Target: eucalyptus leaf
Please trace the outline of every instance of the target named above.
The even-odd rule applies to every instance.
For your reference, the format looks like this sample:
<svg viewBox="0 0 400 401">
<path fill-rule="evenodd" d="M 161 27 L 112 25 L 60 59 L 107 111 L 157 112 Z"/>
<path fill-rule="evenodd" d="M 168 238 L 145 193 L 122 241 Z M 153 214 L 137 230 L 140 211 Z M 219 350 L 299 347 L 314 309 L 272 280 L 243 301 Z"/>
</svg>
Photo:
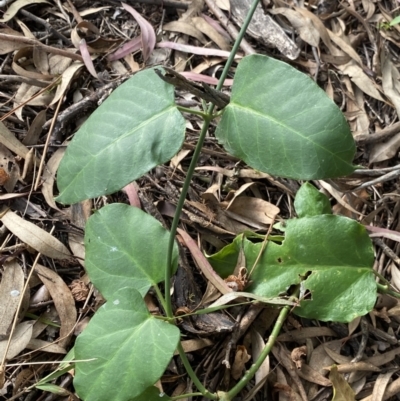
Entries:
<svg viewBox="0 0 400 401">
<path fill-rule="evenodd" d="M 174 87 L 166 83 L 157 76 L 152 68 L 138 73 L 117 88 L 101 106 L 92 114 L 75 135 L 68 147 L 59 167 L 57 183 L 60 193 L 56 201 L 67 204 L 76 203 L 82 200 L 116 192 L 158 165 L 168 161 L 176 154 L 181 147 L 184 139 L 185 121 L 174 102 Z"/>
<path fill-rule="evenodd" d="M 244 161 L 253 168 L 274 175 L 305 180 L 331 178 L 349 174 L 355 170 L 352 162 L 355 152 L 355 144 L 348 125 L 341 111 L 311 79 L 287 64 L 265 56 L 257 55 L 250 55 L 241 60 L 235 75 L 230 104 L 225 109 L 215 134 L 218 140 L 228 152 Z"/>
<path fill-rule="evenodd" d="M 372 310 L 376 300 L 376 284 L 372 269 L 374 257 L 371 241 L 364 227 L 355 221 L 341 216 L 321 215 L 288 220 L 286 224 L 285 239 L 281 245 L 270 241 L 250 277 L 250 285 L 244 290 L 268 298 L 286 295 L 291 285 L 301 285 L 304 297 L 294 312 L 298 315 L 314 319 L 347 322 Z M 237 259 L 242 245 L 242 239 L 239 235 L 235 241 L 208 259 L 215 270 L 224 277 L 232 273 Z M 262 243 L 253 243 L 244 237 L 243 245 L 248 271 L 252 267 L 262 247 Z"/>
<path fill-rule="evenodd" d="M 86 401 L 126 401 L 131 400 L 143 393 L 161 377 L 172 357 L 179 340 L 179 329 L 175 326 L 150 315 L 140 293 L 133 288 L 123 288 L 114 294 L 96 313 L 82 334 L 77 338 L 75 346 L 75 355 L 77 360 L 97 358 L 88 362 L 76 362 L 76 372 L 74 380 L 74 386 L 80 398 Z"/>
<path fill-rule="evenodd" d="M 92 282 L 107 300 L 119 289 L 125 287 L 135 288 L 144 296 L 151 286 L 155 285 L 164 279 L 164 270 L 166 266 L 165 256 L 167 251 L 169 237 L 169 233 L 156 219 L 139 209 L 128 205 L 115 203 L 104 207 L 91 216 L 87 223 L 85 233 L 86 258 L 85 265 Z M 177 267 L 178 251 L 175 243 L 173 251 L 173 263 L 174 273 Z"/>
</svg>

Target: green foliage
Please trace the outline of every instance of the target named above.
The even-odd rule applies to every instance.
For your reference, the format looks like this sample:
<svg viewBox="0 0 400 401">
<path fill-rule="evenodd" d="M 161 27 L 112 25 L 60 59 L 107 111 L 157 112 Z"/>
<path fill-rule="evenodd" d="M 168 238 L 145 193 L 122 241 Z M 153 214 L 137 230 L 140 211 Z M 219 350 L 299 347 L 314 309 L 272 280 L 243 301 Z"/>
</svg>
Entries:
<svg viewBox="0 0 400 401">
<path fill-rule="evenodd" d="M 298 191 L 295 198 L 294 205 L 297 215 L 299 218 L 308 216 L 312 216 L 324 214 L 331 214 L 331 208 L 330 203 L 328 199 L 325 195 L 321 193 L 312 185 L 308 183 L 304 183 Z"/>
<path fill-rule="evenodd" d="M 355 170 L 351 163 L 355 153 L 355 145 L 348 125 L 341 111 L 311 79 L 287 64 L 271 58 L 259 55 L 251 55 L 241 60 L 235 75 L 230 104 L 226 108 L 215 135 L 229 153 L 241 159 L 253 168 L 273 175 L 306 180 L 330 178 L 349 174 Z"/>
<path fill-rule="evenodd" d="M 274 297 L 284 294 L 294 285 L 301 285 L 301 295 L 306 295 L 294 312 L 301 316 L 314 319 L 348 322 L 371 311 L 376 300 L 376 284 L 372 269 L 374 257 L 371 241 L 365 228 L 355 221 L 344 217 L 327 214 L 315 215 L 316 206 L 305 201 L 312 196 L 311 184 L 306 184 L 306 188 L 299 190 L 294 205 L 300 205 L 303 217 L 286 221 L 285 239 L 283 243 L 269 242 L 251 276 L 251 285 L 245 290 L 265 297 Z M 246 258 L 247 268 L 252 267 L 262 248 L 262 243 L 253 243 L 241 234 L 230 244 L 209 259 L 215 270 L 224 278 L 232 273 L 242 247 Z M 324 202 L 319 202 L 321 211 L 325 209 Z M 315 193 L 313 198 L 318 198 Z M 311 296 L 307 295 L 309 290 Z"/>
<path fill-rule="evenodd" d="M 111 204 L 96 212 L 88 221 L 85 234 L 86 256 L 86 269 L 93 283 L 107 299 L 76 342 L 75 351 L 76 362 L 75 389 L 84 401 L 139 401 L 160 399 L 161 395 L 153 385 L 161 377 L 179 342 L 179 331 L 176 326 L 149 314 L 142 297 L 154 286 L 162 306 L 169 305 L 157 286 L 164 278 L 169 233 L 152 217 L 138 209 L 123 204 Z M 319 179 L 347 174 L 355 170 L 351 163 L 356 147 L 342 113 L 311 80 L 288 65 L 264 56 L 248 56 L 241 61 L 236 73 L 231 101 L 224 111 L 215 135 L 227 150 L 254 168 L 276 175 L 301 179 Z M 375 300 L 376 286 L 371 269 L 373 258 L 371 244 L 365 229 L 354 221 L 330 214 L 329 201 L 312 186 L 305 183 L 296 197 L 295 205 L 299 218 L 286 222 L 284 242 L 270 241 L 251 277 L 252 282 L 246 290 L 260 297 L 271 299 L 287 293 L 292 285 L 299 285 L 305 297 L 295 310 L 298 315 L 326 320 L 348 321 L 371 310 Z M 77 133 L 70 144 L 58 170 L 59 201 L 67 204 L 115 192 L 160 164 L 166 162 L 178 152 L 184 140 L 185 121 L 174 102 L 174 88 L 160 79 L 150 68 L 139 73 L 119 87 L 90 117 Z M 236 264 L 243 238 L 239 237 L 210 259 L 221 275 L 228 276 Z M 243 245 L 248 267 L 252 266 L 262 246 L 244 238 Z M 176 244 L 173 248 L 172 272 L 176 271 L 178 254 Z M 205 133 L 212 115 L 205 114 Z M 170 283 L 164 283 L 168 292 Z"/>
<path fill-rule="evenodd" d="M 76 362 L 76 373 L 74 385 L 79 396 L 86 401 L 100 401 L 104 400 L 123 401 L 130 400 L 144 392 L 158 380 L 165 370 L 176 348 L 179 338 L 179 328 L 156 318 L 149 313 L 141 295 L 138 291 L 132 288 L 122 288 L 112 296 L 108 300 L 97 312 L 91 320 L 88 326 L 77 339 L 75 346 L 75 355 L 78 360 L 95 358 L 92 362 Z"/>
<path fill-rule="evenodd" d="M 390 28 L 391 27 L 400 23 L 400 16 L 398 16 L 394 18 L 389 24 Z"/>
<path fill-rule="evenodd" d="M 59 167 L 57 183 L 60 193 L 56 201 L 67 204 L 74 203 L 82 200 L 116 192 L 158 165 L 170 160 L 182 146 L 185 130 L 185 121 L 174 102 L 174 88 L 158 78 L 153 70 L 149 69 L 135 75 L 119 87 L 109 97 L 90 117 L 79 130 L 69 145 Z"/>
<path fill-rule="evenodd" d="M 162 281 L 164 277 L 165 257 L 168 243 L 169 233 L 156 219 L 139 209 L 123 204 L 112 204 L 104 207 L 91 216 L 86 226 L 85 235 L 85 244 L 86 252 L 85 265 L 92 282 L 105 298 L 109 299 L 119 289 L 125 287 L 135 288 L 143 297 L 150 288 Z M 177 267 L 178 251 L 175 244 L 173 260 L 174 272 Z"/>
</svg>

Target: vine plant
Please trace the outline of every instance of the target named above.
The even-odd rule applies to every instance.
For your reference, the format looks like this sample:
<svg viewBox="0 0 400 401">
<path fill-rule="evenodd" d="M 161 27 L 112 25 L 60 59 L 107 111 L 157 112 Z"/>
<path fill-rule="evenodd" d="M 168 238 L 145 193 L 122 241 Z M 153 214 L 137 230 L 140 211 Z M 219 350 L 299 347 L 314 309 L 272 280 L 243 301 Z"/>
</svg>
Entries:
<svg viewBox="0 0 400 401">
<path fill-rule="evenodd" d="M 182 191 L 170 232 L 164 229 L 156 219 L 137 208 L 122 204 L 108 204 L 90 217 L 85 230 L 86 269 L 92 281 L 107 301 L 96 313 L 85 330 L 77 339 L 72 353 L 76 360 L 74 386 L 82 400 L 148 401 L 171 398 L 160 393 L 154 385 L 164 372 L 176 349 L 198 392 L 212 400 L 231 400 L 251 379 L 269 352 L 291 305 L 283 306 L 267 344 L 260 356 L 234 387 L 227 392 L 210 393 L 193 371 L 180 344 L 180 332 L 176 324 L 170 296 L 170 280 L 177 268 L 178 252 L 175 238 L 180 214 L 210 121 L 221 117 L 214 135 L 227 151 L 255 169 L 275 175 L 302 180 L 324 179 L 346 175 L 354 171 L 353 161 L 355 145 L 346 120 L 338 108 L 310 78 L 284 63 L 265 56 L 252 55 L 242 59 L 237 66 L 230 103 L 216 114 L 213 102 L 202 111 L 193 110 L 204 122 Z M 373 259 L 372 245 L 364 227 L 352 220 L 331 214 L 328 199 L 309 184 L 304 184 L 294 200 L 298 217 L 280 226 L 285 237 L 270 240 L 252 275 L 252 284 L 245 290 L 266 301 L 285 294 L 293 300 L 300 298 L 294 312 L 301 316 L 323 320 L 349 321 L 370 311 L 375 303 L 377 287 L 372 269 Z M 185 120 L 181 112 L 191 111 L 175 105 L 174 87 L 160 78 L 153 69 L 147 69 L 136 74 L 122 85 L 96 110 L 79 130 L 69 145 L 59 168 L 57 181 L 60 192 L 57 201 L 66 204 L 116 192 L 158 165 L 169 161 L 181 148 L 185 135 Z M 231 274 L 242 248 L 249 266 L 256 260 L 262 245 L 252 242 L 242 234 L 230 244 L 208 259 L 214 268 L 223 277 Z M 258 1 L 254 0 L 216 89 L 220 90 Z M 166 316 L 151 316 L 142 298 L 153 287 Z"/>
</svg>

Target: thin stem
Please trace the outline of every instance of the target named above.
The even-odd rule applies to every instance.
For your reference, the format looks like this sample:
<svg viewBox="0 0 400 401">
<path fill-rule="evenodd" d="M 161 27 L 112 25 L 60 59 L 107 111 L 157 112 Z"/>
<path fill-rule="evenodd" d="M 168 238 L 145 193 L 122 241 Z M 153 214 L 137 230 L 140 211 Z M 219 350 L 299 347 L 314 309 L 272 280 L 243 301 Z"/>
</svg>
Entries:
<svg viewBox="0 0 400 401">
<path fill-rule="evenodd" d="M 288 305 L 282 308 L 267 343 L 264 348 L 257 360 L 244 375 L 240 380 L 228 393 L 227 400 L 232 400 L 248 383 L 253 377 L 260 367 L 270 352 L 281 330 L 283 324 L 292 306 Z M 290 298 L 291 301 L 295 301 L 299 295 L 299 286 Z"/>
<path fill-rule="evenodd" d="M 193 370 L 188 360 L 185 352 L 180 342 L 179 342 L 177 348 L 179 352 L 181 358 L 187 372 L 194 384 L 197 388 L 202 394 L 204 396 L 208 398 L 213 400 L 217 400 L 218 396 L 215 394 L 210 393 L 203 385 L 198 378 L 196 374 Z"/>
<path fill-rule="evenodd" d="M 177 205 L 175 214 L 172 222 L 169 239 L 167 255 L 167 260 L 165 272 L 165 291 L 166 313 L 169 318 L 173 317 L 171 298 L 170 290 L 169 290 L 172 273 L 172 256 L 176 233 L 180 218 L 181 213 L 191 181 L 206 135 L 211 119 L 209 115 L 207 114 L 204 119 L 204 123 L 190 164 L 187 173 Z"/>
<path fill-rule="evenodd" d="M 190 164 L 187 173 L 177 205 L 174 217 L 171 226 L 167 252 L 167 258 L 165 272 L 165 310 L 168 318 L 173 318 L 170 288 L 173 267 L 172 264 L 172 257 L 174 246 L 176 233 L 183 207 L 191 181 L 210 123 L 213 117 L 213 112 L 216 104 L 211 103 L 208 108 L 204 116 L 204 123 Z M 232 50 L 223 70 L 216 89 L 220 91 L 226 78 L 233 62 L 241 41 L 245 33 L 260 0 L 253 0 L 251 7 L 234 44 Z M 214 400 L 218 399 L 218 395 L 210 393 L 202 384 L 193 370 L 180 343 L 179 342 L 178 349 L 180 356 L 189 376 L 202 394 L 206 397 Z"/>
<path fill-rule="evenodd" d="M 203 394 L 199 392 L 195 392 L 197 393 L 191 393 L 183 394 L 178 396 L 170 397 L 170 399 L 174 401 L 176 400 L 183 399 L 196 396 L 202 396 Z"/>
<path fill-rule="evenodd" d="M 202 111 L 192 109 L 181 106 L 176 106 L 179 111 L 192 114 L 195 115 L 197 115 L 203 118 L 203 119 L 206 118 L 206 113 Z"/>
<path fill-rule="evenodd" d="M 389 289 L 387 285 L 383 285 L 379 283 L 377 283 L 377 287 L 379 292 L 390 295 L 398 299 L 400 299 L 400 293 L 397 292 Z"/>
<path fill-rule="evenodd" d="M 159 288 L 158 285 L 155 285 L 153 286 L 155 293 L 156 291 L 157 297 L 162 306 L 165 311 L 167 307 L 167 305 L 162 293 Z"/>
</svg>

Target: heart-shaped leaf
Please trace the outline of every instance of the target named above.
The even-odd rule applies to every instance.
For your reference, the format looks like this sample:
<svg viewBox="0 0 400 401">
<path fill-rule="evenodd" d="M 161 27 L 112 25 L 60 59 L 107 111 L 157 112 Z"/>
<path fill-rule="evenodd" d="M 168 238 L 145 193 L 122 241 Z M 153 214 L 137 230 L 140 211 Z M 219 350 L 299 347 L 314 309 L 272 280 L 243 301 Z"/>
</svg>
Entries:
<svg viewBox="0 0 400 401">
<path fill-rule="evenodd" d="M 179 329 L 175 326 L 156 318 L 149 313 L 140 293 L 133 288 L 123 288 L 114 294 L 96 313 L 85 330 L 77 339 L 75 346 L 75 357 L 79 360 L 91 360 L 83 362 L 76 362 L 76 373 L 74 381 L 75 388 L 79 396 L 86 401 L 126 401 L 131 400 L 143 393 L 159 379 L 164 372 L 175 350 L 179 340 Z"/>
<path fill-rule="evenodd" d="M 287 64 L 274 59 L 259 55 L 251 55 L 242 59 L 235 74 L 231 100 L 224 112 L 215 134 L 219 141 L 229 153 L 241 159 L 253 168 L 273 175 L 306 180 L 337 177 L 351 173 L 354 169 L 351 163 L 355 153 L 355 145 L 348 125 L 341 111 L 311 79 Z"/>
<path fill-rule="evenodd" d="M 155 285 L 164 279 L 169 232 L 155 219 L 141 210 L 128 205 L 115 203 L 104 207 L 91 216 L 87 223 L 85 235 L 86 257 L 85 265 L 92 282 L 107 300 L 119 289 L 125 287 L 135 288 L 144 296 L 152 285 Z M 173 266 L 175 271 L 177 267 L 178 251 L 175 243 L 173 254 Z"/>
<path fill-rule="evenodd" d="M 181 147 L 184 139 L 185 121 L 174 102 L 174 88 L 160 79 L 153 70 L 149 69 L 135 75 L 119 87 L 89 118 L 78 131 L 69 145 L 59 167 L 57 183 L 60 193 L 56 201 L 68 204 L 90 198 L 115 192 L 155 167 L 171 159 Z"/>
<path fill-rule="evenodd" d="M 372 244 L 365 227 L 353 220 L 340 216 L 329 214 L 316 214 L 328 212 L 327 199 L 310 184 L 304 184 L 296 195 L 295 202 L 296 210 L 301 218 L 287 220 L 285 227 L 285 239 L 281 242 L 272 236 L 253 271 L 252 268 L 263 247 L 262 242 L 254 243 L 240 235 L 228 246 L 209 258 L 211 264 L 222 277 L 226 277 L 232 273 L 241 252 L 244 252 L 248 272 L 251 272 L 250 285 L 244 290 L 268 298 L 276 297 L 287 293 L 292 285 L 301 285 L 301 299 L 298 307 L 294 310 L 296 314 L 313 319 L 339 321 L 347 322 L 372 310 L 376 299 L 376 284 L 372 269 L 374 256 Z"/>
</svg>

